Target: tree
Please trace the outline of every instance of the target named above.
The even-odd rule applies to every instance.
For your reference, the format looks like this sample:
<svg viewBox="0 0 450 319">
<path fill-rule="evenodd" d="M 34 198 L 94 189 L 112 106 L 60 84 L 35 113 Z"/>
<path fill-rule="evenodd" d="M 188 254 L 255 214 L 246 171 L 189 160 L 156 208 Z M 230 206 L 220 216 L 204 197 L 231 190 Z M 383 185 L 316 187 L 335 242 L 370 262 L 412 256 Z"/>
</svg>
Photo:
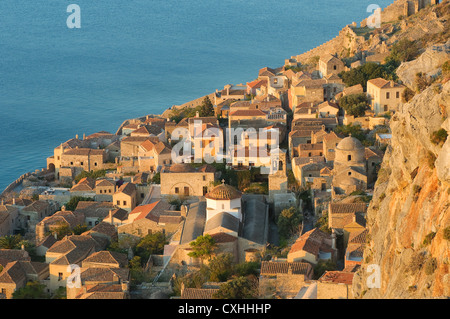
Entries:
<svg viewBox="0 0 450 319">
<path fill-rule="evenodd" d="M 49 299 L 50 295 L 45 291 L 46 285 L 42 284 L 37 281 L 31 281 L 26 284 L 26 286 L 21 288 L 17 290 L 13 293 L 13 299 Z"/>
<path fill-rule="evenodd" d="M 66 223 L 61 221 L 62 222 L 59 222 L 57 227 L 52 232 L 57 234 L 57 238 L 60 239 L 64 238 L 66 235 L 69 236 L 73 234 L 69 224 Z"/>
<path fill-rule="evenodd" d="M 106 170 L 93 170 L 89 172 L 85 171 L 83 171 L 74 178 L 75 182 L 78 183 L 81 179 L 87 177 L 96 180 L 97 178 L 104 177 L 106 174 Z"/>
<path fill-rule="evenodd" d="M 160 184 L 160 172 L 157 173 L 152 177 L 151 182 L 155 184 Z"/>
<path fill-rule="evenodd" d="M 329 260 L 320 260 L 314 268 L 314 279 L 316 280 L 320 278 L 325 272 L 326 271 L 331 271 L 336 269 L 336 265 L 333 261 Z"/>
<path fill-rule="evenodd" d="M 339 73 L 339 75 L 347 86 L 353 86 L 361 83 L 365 91 L 367 85 L 367 81 L 371 79 L 378 78 L 383 76 L 385 72 L 384 66 L 373 62 L 368 62 L 363 65 L 353 69 Z"/>
<path fill-rule="evenodd" d="M 147 261 L 152 254 L 162 254 L 164 250 L 164 246 L 167 242 L 165 235 L 161 232 L 157 232 L 155 233 L 149 234 L 140 240 L 140 242 L 136 245 L 135 252 L 139 256 L 144 260 Z"/>
<path fill-rule="evenodd" d="M 277 224 L 279 233 L 280 234 L 280 238 L 285 240 L 295 234 L 299 231 L 299 226 L 303 219 L 300 213 L 296 207 L 290 207 L 283 210 L 280 214 L 278 218 Z"/>
<path fill-rule="evenodd" d="M 392 46 L 391 51 L 389 58 L 400 62 L 405 62 L 410 61 L 416 58 L 420 52 L 419 51 L 419 46 L 417 42 L 406 39 L 402 39 L 396 43 Z"/>
<path fill-rule="evenodd" d="M 242 277 L 242 276 L 231 280 L 221 285 L 218 290 L 213 296 L 214 299 L 252 299 L 257 298 L 258 294 L 258 285 L 257 280 L 254 276 Z"/>
<path fill-rule="evenodd" d="M 3 249 L 20 249 L 20 244 L 21 246 L 22 239 L 21 235 L 8 235 L 6 236 L 0 237 L 0 248 Z"/>
<path fill-rule="evenodd" d="M 326 233 L 327 233 L 331 234 L 332 232 L 331 228 L 329 228 L 329 225 L 328 212 L 324 211 L 322 214 L 322 215 L 317 221 L 315 225 L 315 227 Z"/>
<path fill-rule="evenodd" d="M 223 282 L 229 279 L 230 275 L 232 274 L 233 258 L 232 254 L 228 253 L 222 253 L 213 258 L 209 261 L 208 265 L 210 269 L 210 281 L 217 282 Z"/>
<path fill-rule="evenodd" d="M 76 235 L 80 235 L 88 230 L 88 228 L 86 224 L 81 224 L 74 226 L 74 228 L 72 230 L 72 234 Z"/>
<path fill-rule="evenodd" d="M 207 96 L 206 96 L 203 101 L 201 105 L 199 115 L 203 117 L 211 116 L 215 116 L 215 113 L 213 105 L 209 97 Z"/>
<path fill-rule="evenodd" d="M 353 94 L 344 96 L 339 100 L 339 104 L 346 112 L 349 115 L 357 117 L 362 116 L 365 114 L 365 110 L 367 109 L 368 99 L 366 95 L 367 94 L 361 93 L 359 94 Z"/>
<path fill-rule="evenodd" d="M 200 258 L 203 264 L 203 260 L 207 258 L 210 259 L 217 245 L 214 239 L 209 234 L 205 234 L 207 235 L 197 237 L 197 239 L 189 244 L 193 250 L 192 252 L 188 253 L 188 256 L 195 258 Z"/>
</svg>

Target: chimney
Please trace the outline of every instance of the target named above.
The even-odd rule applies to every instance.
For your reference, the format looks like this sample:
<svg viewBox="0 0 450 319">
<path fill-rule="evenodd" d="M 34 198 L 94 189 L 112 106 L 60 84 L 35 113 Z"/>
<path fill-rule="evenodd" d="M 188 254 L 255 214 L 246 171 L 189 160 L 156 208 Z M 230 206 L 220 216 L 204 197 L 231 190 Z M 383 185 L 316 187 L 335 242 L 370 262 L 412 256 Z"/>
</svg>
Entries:
<svg viewBox="0 0 450 319">
<path fill-rule="evenodd" d="M 199 118 L 199 113 L 200 112 L 196 111 L 196 116 L 194 117 Z"/>
<path fill-rule="evenodd" d="M 21 250 L 24 251 L 25 249 L 25 247 L 23 243 L 21 246 Z"/>
<path fill-rule="evenodd" d="M 287 274 L 289 275 L 292 275 L 292 268 L 290 264 L 289 266 Z"/>
<path fill-rule="evenodd" d="M 333 249 L 336 249 L 336 236 L 335 229 L 332 229 L 331 240 L 331 245 Z"/>
<path fill-rule="evenodd" d="M 16 200 L 14 196 L 12 200 L 12 205 L 16 205 Z"/>
<path fill-rule="evenodd" d="M 392 87 L 393 88 L 395 84 L 393 80 L 390 80 L 390 87 Z"/>
<path fill-rule="evenodd" d="M 109 210 L 109 216 L 110 222 L 113 226 L 114 224 L 113 219 L 114 217 L 112 215 L 112 210 Z"/>
<path fill-rule="evenodd" d="M 54 237 L 57 241 L 58 240 L 58 236 L 56 232 L 54 233 Z"/>
<path fill-rule="evenodd" d="M 65 211 L 66 210 L 66 206 L 64 204 L 61 208 L 61 211 Z"/>
<path fill-rule="evenodd" d="M 79 137 L 77 133 L 75 136 L 75 139 L 78 139 Z"/>
<path fill-rule="evenodd" d="M 180 290 L 181 292 L 181 296 L 183 296 L 183 293 L 185 289 L 185 285 L 183 281 L 181 284 Z"/>
<path fill-rule="evenodd" d="M 129 285 L 128 281 L 122 281 L 121 285 L 122 287 L 122 291 L 124 292 L 128 292 L 129 290 Z"/>
<path fill-rule="evenodd" d="M 312 110 L 310 106 L 308 109 L 308 114 L 311 114 L 312 112 Z"/>
</svg>

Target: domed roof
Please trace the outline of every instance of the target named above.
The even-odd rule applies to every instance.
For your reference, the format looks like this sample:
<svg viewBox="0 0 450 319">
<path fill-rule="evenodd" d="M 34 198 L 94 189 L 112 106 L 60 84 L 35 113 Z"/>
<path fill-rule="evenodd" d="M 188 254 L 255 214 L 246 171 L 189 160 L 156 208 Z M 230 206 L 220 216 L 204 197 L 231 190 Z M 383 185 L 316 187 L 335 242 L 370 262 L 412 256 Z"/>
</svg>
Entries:
<svg viewBox="0 0 450 319">
<path fill-rule="evenodd" d="M 351 136 L 351 133 L 350 136 L 347 137 L 341 140 L 338 144 L 336 148 L 337 150 L 341 150 L 348 151 L 364 149 L 364 147 L 359 140 Z"/>
<path fill-rule="evenodd" d="M 180 163 L 178 164 L 174 164 L 170 166 L 169 170 L 173 173 L 182 173 L 195 172 L 196 170 L 191 165 L 184 163 Z"/>
<path fill-rule="evenodd" d="M 223 180 L 222 179 L 222 184 L 215 187 L 209 192 L 205 195 L 206 198 L 216 200 L 230 200 L 240 198 L 242 197 L 242 193 L 235 188 L 229 185 L 225 184 Z"/>
</svg>

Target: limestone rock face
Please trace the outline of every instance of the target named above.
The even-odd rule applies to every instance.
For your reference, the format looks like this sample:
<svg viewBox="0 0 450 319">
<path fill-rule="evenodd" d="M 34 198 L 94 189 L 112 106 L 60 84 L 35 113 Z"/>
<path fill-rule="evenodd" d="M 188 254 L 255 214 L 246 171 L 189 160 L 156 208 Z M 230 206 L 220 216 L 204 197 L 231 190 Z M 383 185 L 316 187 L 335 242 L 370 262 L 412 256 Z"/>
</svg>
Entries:
<svg viewBox="0 0 450 319">
<path fill-rule="evenodd" d="M 369 242 L 364 252 L 363 265 L 354 277 L 353 286 L 355 298 L 438 298 L 450 296 L 449 260 L 450 242 L 444 236 L 444 229 L 450 226 L 450 138 L 442 145 L 436 145 L 431 142 L 431 134 L 442 127 L 449 132 L 449 120 L 445 118 L 450 112 L 450 82 L 443 84 L 440 91 L 430 87 L 418 94 L 408 103 L 404 104 L 391 120 L 392 140 L 385 155 L 374 190 L 373 199 L 367 212 L 367 225 L 369 232 Z M 377 288 L 370 285 L 374 273 L 369 265 L 379 266 L 381 285 Z M 404 66 L 402 76 L 415 73 Z M 430 69 L 435 66 L 430 64 Z"/>
<path fill-rule="evenodd" d="M 432 46 L 428 48 L 415 60 L 409 62 L 405 62 L 401 64 L 397 70 L 397 74 L 404 84 L 410 88 L 414 90 L 414 83 L 415 77 L 417 73 L 421 72 L 430 76 L 437 75 L 440 71 L 440 66 L 445 62 L 450 59 L 450 39 L 447 43 L 440 45 Z"/>
</svg>

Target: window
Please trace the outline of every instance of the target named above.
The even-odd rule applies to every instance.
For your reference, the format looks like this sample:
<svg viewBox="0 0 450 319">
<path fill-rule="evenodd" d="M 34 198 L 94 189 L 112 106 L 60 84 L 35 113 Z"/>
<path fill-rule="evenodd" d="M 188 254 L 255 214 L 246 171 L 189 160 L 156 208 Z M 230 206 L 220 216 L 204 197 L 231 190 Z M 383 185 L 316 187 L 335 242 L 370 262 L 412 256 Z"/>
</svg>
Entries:
<svg viewBox="0 0 450 319">
<path fill-rule="evenodd" d="M 184 195 L 189 196 L 189 187 L 184 187 Z"/>
<path fill-rule="evenodd" d="M 58 275 L 58 281 L 61 281 L 63 278 L 63 273 L 59 272 Z"/>
<path fill-rule="evenodd" d="M 399 99 L 400 97 L 400 93 L 398 90 L 396 93 L 396 98 Z"/>
<path fill-rule="evenodd" d="M 349 176 L 351 176 L 351 172 L 349 170 L 348 175 Z"/>
<path fill-rule="evenodd" d="M 116 203 L 118 205 L 120 205 L 120 200 L 117 200 Z"/>
<path fill-rule="evenodd" d="M 97 162 L 94 162 L 94 166 L 97 167 Z"/>
<path fill-rule="evenodd" d="M 333 67 L 334 70 L 337 70 L 337 66 L 335 64 Z"/>
<path fill-rule="evenodd" d="M 80 165 L 83 166 L 84 164 L 84 162 L 80 162 Z"/>
<path fill-rule="evenodd" d="M 390 97 L 390 92 L 386 92 L 386 99 L 389 99 Z"/>
<path fill-rule="evenodd" d="M 70 165 L 73 165 L 73 162 L 70 162 Z"/>
<path fill-rule="evenodd" d="M 348 161 L 351 161 L 352 160 L 352 156 L 350 155 L 347 156 Z"/>
<path fill-rule="evenodd" d="M 111 189 L 110 188 L 108 192 L 111 193 Z"/>
<path fill-rule="evenodd" d="M 126 206 L 127 205 L 127 201 L 123 201 L 123 206 Z"/>
<path fill-rule="evenodd" d="M 388 111 L 388 106 L 386 105 L 384 105 L 384 110 L 385 112 Z"/>
<path fill-rule="evenodd" d="M 99 193 L 102 194 L 102 190 L 100 188 Z"/>
<path fill-rule="evenodd" d="M 140 195 L 141 198 L 144 198 L 144 195 L 146 194 L 142 193 Z"/>
<path fill-rule="evenodd" d="M 206 181 L 206 175 L 201 176 L 203 177 L 203 181 Z"/>
<path fill-rule="evenodd" d="M 175 193 L 178 194 L 179 192 L 179 188 L 177 187 L 175 187 Z"/>
</svg>

